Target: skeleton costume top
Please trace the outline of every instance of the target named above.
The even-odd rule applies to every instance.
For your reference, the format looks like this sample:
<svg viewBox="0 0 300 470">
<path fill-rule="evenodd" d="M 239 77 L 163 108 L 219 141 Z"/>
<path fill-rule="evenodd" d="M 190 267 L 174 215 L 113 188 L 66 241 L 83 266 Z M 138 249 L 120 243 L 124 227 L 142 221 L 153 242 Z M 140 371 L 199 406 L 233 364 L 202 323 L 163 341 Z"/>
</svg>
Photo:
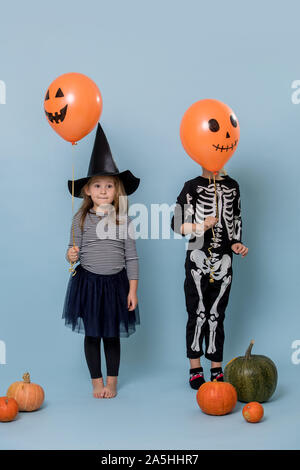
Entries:
<svg viewBox="0 0 300 470">
<path fill-rule="evenodd" d="M 211 228 L 201 236 L 203 244 L 202 249 L 205 250 L 210 246 L 212 247 L 212 253 L 219 254 L 223 253 L 227 251 L 231 252 L 231 245 L 238 242 L 242 242 L 242 230 L 241 207 L 239 185 L 234 179 L 227 175 L 224 175 L 222 180 L 216 180 L 216 189 L 218 201 L 218 222 L 214 227 L 215 237 L 215 241 L 211 240 L 213 236 Z M 211 216 L 216 217 L 216 207 L 214 182 L 212 178 L 209 184 L 209 179 L 201 176 L 199 176 L 186 182 L 178 198 L 171 224 L 172 229 L 179 234 L 182 223 L 202 223 L 206 217 Z M 191 242 L 196 241 L 195 236 L 191 236 Z M 191 243 L 189 249 L 193 249 L 193 243 Z"/>
<path fill-rule="evenodd" d="M 191 235 L 186 256 L 185 267 L 186 275 L 184 287 L 188 317 L 186 328 L 187 358 L 198 358 L 204 354 L 202 346 L 204 338 L 206 344 L 205 357 L 211 361 L 222 362 L 223 358 L 224 330 L 223 324 L 231 287 L 232 275 L 232 244 L 242 241 L 242 228 L 240 194 L 238 183 L 227 175 L 220 180 L 215 180 L 217 199 L 216 203 L 214 180 L 199 176 L 186 182 L 177 199 L 171 226 L 175 232 L 180 233 L 180 228 L 183 223 L 193 223 L 202 224 L 207 216 L 218 217 L 218 221 L 214 226 L 214 236 L 212 229 Z"/>
</svg>

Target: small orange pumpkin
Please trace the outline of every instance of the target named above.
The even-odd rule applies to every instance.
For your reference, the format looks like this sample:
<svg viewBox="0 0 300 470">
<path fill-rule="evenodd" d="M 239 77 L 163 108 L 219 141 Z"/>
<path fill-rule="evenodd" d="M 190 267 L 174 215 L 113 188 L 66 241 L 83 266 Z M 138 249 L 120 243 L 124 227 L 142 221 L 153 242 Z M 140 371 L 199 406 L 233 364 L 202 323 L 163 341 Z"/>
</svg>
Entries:
<svg viewBox="0 0 300 470">
<path fill-rule="evenodd" d="M 262 418 L 264 414 L 264 409 L 262 405 L 258 402 L 249 402 L 243 407 L 242 414 L 246 421 L 253 423 L 259 422 Z"/>
<path fill-rule="evenodd" d="M 14 398 L 9 398 L 6 396 L 4 397 L 0 397 L 0 422 L 7 422 L 11 421 L 15 418 L 18 413 L 19 409 L 18 404 Z"/>
<path fill-rule="evenodd" d="M 197 393 L 197 401 L 199 406 L 204 413 L 211 415 L 224 415 L 231 412 L 235 406 L 237 401 L 237 393 L 234 387 L 230 383 L 224 382 L 219 382 L 215 380 L 212 382 L 207 382 L 200 386 Z"/>
<path fill-rule="evenodd" d="M 44 392 L 43 388 L 39 385 L 30 382 L 30 375 L 28 372 L 23 375 L 23 381 L 18 381 L 11 384 L 7 391 L 7 396 L 13 398 L 17 401 L 19 407 L 19 411 L 33 411 L 39 409 L 42 404 L 44 400 Z"/>
</svg>

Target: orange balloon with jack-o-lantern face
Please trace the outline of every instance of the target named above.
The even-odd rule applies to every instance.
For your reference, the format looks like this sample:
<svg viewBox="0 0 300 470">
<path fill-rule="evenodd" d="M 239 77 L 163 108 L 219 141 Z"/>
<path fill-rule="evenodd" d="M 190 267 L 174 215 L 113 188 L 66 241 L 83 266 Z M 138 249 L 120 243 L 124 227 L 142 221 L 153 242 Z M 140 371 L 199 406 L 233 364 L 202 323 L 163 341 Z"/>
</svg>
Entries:
<svg viewBox="0 0 300 470">
<path fill-rule="evenodd" d="M 70 142 L 75 143 L 81 139 L 93 129 L 99 120 L 102 110 L 102 98 L 99 90 L 96 84 L 88 77 L 80 73 L 67 73 L 60 76 L 53 81 L 47 90 L 44 101 L 44 108 L 47 120 L 50 125 L 61 137 Z"/>
<path fill-rule="evenodd" d="M 220 101 L 212 99 L 204 99 L 193 104 L 185 113 L 182 119 L 180 129 L 180 136 L 182 144 L 184 148 L 190 157 L 206 169 L 214 173 L 218 172 L 232 156 L 236 149 L 239 141 L 240 129 L 238 121 L 234 113 L 230 107 Z"/>
</svg>

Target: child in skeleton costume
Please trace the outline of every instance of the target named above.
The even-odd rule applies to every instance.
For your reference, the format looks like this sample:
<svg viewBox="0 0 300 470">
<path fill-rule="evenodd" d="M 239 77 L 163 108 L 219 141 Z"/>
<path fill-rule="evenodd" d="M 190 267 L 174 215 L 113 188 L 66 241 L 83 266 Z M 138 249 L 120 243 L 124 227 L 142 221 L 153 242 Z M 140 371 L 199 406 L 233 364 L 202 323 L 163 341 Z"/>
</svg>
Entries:
<svg viewBox="0 0 300 470">
<path fill-rule="evenodd" d="M 204 354 L 202 344 L 205 338 L 205 357 L 211 361 L 211 380 L 223 381 L 223 375 L 221 363 L 223 359 L 224 329 L 223 325 L 226 307 L 228 303 L 232 280 L 232 252 L 246 256 L 248 249 L 242 243 L 242 228 L 241 209 L 239 185 L 234 179 L 227 175 L 221 176 L 221 169 L 213 182 L 212 173 L 203 168 L 203 174 L 186 182 L 178 198 L 171 224 L 172 230 L 183 235 L 191 234 L 185 262 L 185 278 L 184 287 L 188 319 L 186 327 L 186 353 L 191 365 L 189 383 L 193 389 L 197 389 L 205 382 L 200 361 L 200 357 Z"/>
</svg>

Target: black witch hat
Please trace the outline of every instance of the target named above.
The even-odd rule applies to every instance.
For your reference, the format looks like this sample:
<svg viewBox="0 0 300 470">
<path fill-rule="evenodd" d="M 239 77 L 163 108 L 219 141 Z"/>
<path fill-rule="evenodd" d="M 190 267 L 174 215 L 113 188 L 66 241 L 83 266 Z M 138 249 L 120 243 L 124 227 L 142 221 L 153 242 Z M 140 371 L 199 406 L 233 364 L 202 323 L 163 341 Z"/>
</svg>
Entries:
<svg viewBox="0 0 300 470">
<path fill-rule="evenodd" d="M 121 172 L 120 173 L 113 158 L 111 152 L 107 139 L 100 124 L 98 124 L 94 145 L 90 161 L 87 177 L 79 179 L 74 181 L 74 197 L 81 197 L 81 190 L 91 177 L 96 176 L 118 176 L 121 180 L 124 186 L 125 191 L 127 195 L 131 194 L 139 187 L 140 179 L 135 177 L 129 170 Z M 72 180 L 68 180 L 68 189 L 72 195 Z"/>
</svg>

